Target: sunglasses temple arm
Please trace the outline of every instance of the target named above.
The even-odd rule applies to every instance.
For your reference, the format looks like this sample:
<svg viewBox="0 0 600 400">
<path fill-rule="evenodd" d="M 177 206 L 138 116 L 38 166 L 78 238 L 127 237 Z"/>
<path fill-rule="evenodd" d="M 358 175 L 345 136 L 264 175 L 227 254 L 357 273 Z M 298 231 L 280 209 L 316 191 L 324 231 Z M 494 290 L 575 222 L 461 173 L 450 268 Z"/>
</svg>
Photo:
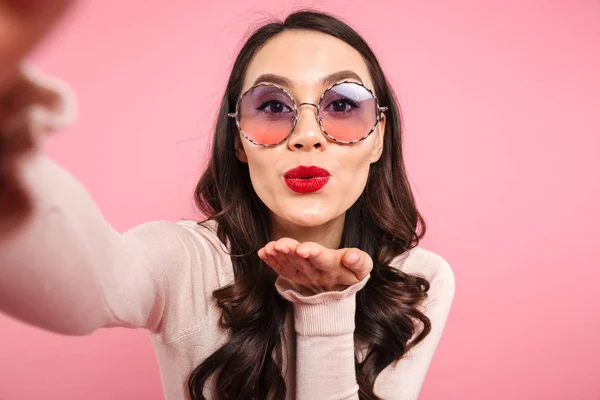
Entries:
<svg viewBox="0 0 600 400">
<path fill-rule="evenodd" d="M 388 107 L 379 107 L 379 110 L 380 112 L 384 112 L 388 110 Z"/>
</svg>

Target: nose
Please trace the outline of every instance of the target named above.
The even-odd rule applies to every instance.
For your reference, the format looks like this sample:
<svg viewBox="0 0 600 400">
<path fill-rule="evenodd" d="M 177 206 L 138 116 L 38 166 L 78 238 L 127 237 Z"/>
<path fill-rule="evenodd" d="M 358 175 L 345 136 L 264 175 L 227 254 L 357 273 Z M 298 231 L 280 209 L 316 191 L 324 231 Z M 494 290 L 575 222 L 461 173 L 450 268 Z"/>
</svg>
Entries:
<svg viewBox="0 0 600 400">
<path fill-rule="evenodd" d="M 310 103 L 301 103 L 298 107 L 298 119 L 294 130 L 288 139 L 288 147 L 292 150 L 299 150 L 310 151 L 313 149 L 321 149 L 325 147 L 327 143 L 326 137 L 323 133 L 317 120 L 317 105 Z"/>
</svg>

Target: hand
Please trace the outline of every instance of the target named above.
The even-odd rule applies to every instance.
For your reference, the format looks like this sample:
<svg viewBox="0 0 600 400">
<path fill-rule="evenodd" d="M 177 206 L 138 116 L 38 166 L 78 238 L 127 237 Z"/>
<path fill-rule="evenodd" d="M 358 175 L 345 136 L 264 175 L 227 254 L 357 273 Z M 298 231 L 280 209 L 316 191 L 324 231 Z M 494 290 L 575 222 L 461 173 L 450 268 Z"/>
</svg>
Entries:
<svg viewBox="0 0 600 400">
<path fill-rule="evenodd" d="M 4 92 L 6 85 L 11 84 L 17 73 L 18 65 L 25 56 L 55 24 L 74 0 L 0 0 L 0 93 Z"/>
<path fill-rule="evenodd" d="M 272 241 L 258 251 L 258 255 L 279 275 L 290 280 L 307 289 L 313 294 L 328 291 L 340 291 L 364 279 L 371 271 L 373 267 L 373 262 L 370 256 L 361 250 L 356 248 L 340 249 L 329 249 L 317 243 L 311 242 L 300 243 L 292 238 L 282 238 L 276 241 Z"/>
<path fill-rule="evenodd" d="M 46 124 L 53 119 L 48 115 L 60 102 L 59 95 L 50 89 L 39 85 L 27 77 L 20 71 L 16 78 L 4 92 L 0 92 L 0 236 L 19 227 L 31 213 L 31 200 L 20 179 L 20 161 L 35 148 L 37 143 L 36 135 L 49 128 Z"/>
<path fill-rule="evenodd" d="M 34 131 L 44 130 L 44 115 L 48 109 L 52 109 L 58 100 L 55 93 L 33 82 L 24 75 L 20 65 L 27 52 L 46 34 L 64 12 L 72 0 L 0 0 L 0 238 L 5 234 L 11 232 L 22 224 L 31 213 L 32 209 L 31 199 L 20 181 L 18 163 L 35 145 Z M 36 129 L 32 129 L 31 124 L 36 124 Z"/>
</svg>

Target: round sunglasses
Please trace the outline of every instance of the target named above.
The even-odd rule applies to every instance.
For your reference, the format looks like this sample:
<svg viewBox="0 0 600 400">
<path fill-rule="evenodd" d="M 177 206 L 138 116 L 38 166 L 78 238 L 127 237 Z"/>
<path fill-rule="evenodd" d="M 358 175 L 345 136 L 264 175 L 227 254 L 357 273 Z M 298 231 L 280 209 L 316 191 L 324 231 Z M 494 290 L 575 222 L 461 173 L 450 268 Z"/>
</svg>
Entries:
<svg viewBox="0 0 600 400">
<path fill-rule="evenodd" d="M 330 140 L 342 144 L 352 144 L 366 139 L 375 129 L 381 118 L 381 114 L 389 108 L 379 106 L 379 102 L 373 91 L 360 83 L 352 81 L 342 81 L 329 86 L 320 97 L 317 104 L 306 102 L 297 105 L 294 99 L 290 93 L 278 85 L 269 83 L 260 83 L 250 88 L 242 94 L 236 104 L 236 112 L 227 114 L 231 118 L 235 118 L 236 124 L 239 130 L 246 139 L 257 145 L 266 147 L 275 146 L 286 140 L 292 133 L 298 120 L 299 107 L 305 105 L 316 107 L 316 118 L 322 131 Z"/>
</svg>

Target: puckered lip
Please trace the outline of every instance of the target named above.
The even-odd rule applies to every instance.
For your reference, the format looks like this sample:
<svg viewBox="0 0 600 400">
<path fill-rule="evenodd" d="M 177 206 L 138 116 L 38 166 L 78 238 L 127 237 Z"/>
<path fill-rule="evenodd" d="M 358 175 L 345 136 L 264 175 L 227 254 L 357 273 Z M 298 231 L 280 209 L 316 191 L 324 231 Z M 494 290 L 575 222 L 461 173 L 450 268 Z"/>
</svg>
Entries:
<svg viewBox="0 0 600 400">
<path fill-rule="evenodd" d="M 284 178 L 289 179 L 307 179 L 319 177 L 330 177 L 330 172 L 323 168 L 314 165 L 308 166 L 301 165 L 289 170 L 284 174 Z"/>
</svg>

